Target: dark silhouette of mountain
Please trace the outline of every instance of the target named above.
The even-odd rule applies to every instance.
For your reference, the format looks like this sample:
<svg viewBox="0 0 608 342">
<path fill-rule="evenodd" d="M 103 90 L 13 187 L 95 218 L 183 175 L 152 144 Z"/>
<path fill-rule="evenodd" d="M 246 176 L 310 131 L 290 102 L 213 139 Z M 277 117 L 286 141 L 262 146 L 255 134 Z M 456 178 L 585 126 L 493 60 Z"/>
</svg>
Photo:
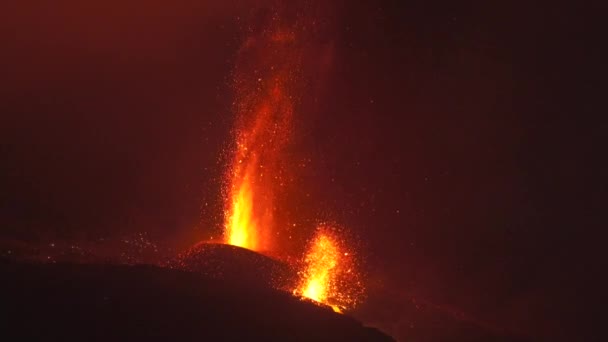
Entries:
<svg viewBox="0 0 608 342">
<path fill-rule="evenodd" d="M 285 263 L 247 249 L 225 244 L 201 242 L 183 253 L 169 263 L 170 267 L 197 273 L 212 278 L 232 282 L 241 282 L 257 286 L 267 286 L 275 288 L 292 289 L 297 278 L 294 269 Z"/>
<path fill-rule="evenodd" d="M 366 302 L 346 313 L 361 321 L 375 326 L 401 340 L 410 341 L 492 341 L 512 342 L 523 341 L 521 337 L 494 327 L 486 326 L 457 312 L 450 312 L 426 302 L 407 297 L 398 291 L 393 291 L 387 288 L 370 284 Z M 244 283 L 254 286 L 292 289 L 297 278 L 293 268 L 279 260 L 242 248 L 223 244 L 202 242 L 196 245 L 180 255 L 170 263 L 171 267 L 178 268 L 228 282 Z"/>
<path fill-rule="evenodd" d="M 366 327 L 351 317 L 334 313 L 331 309 L 300 300 L 286 293 L 255 282 L 249 282 L 247 274 L 239 281 L 221 280 L 185 271 L 146 265 L 135 266 L 104 264 L 35 264 L 5 260 L 0 262 L 2 281 L 0 285 L 1 303 L 0 310 L 5 326 L 0 332 L 0 339 L 9 341 L 11 337 L 21 340 L 162 340 L 297 340 L 388 341 L 392 339 L 375 329 Z"/>
<path fill-rule="evenodd" d="M 162 339 L 167 340 L 320 340 L 379 341 L 392 339 L 374 327 L 403 341 L 495 341 L 514 342 L 522 339 L 499 329 L 489 327 L 462 315 L 404 295 L 387 287 L 369 284 L 367 300 L 344 315 L 335 314 L 330 308 L 296 298 L 284 290 L 292 289 L 297 278 L 294 268 L 284 262 L 243 248 L 215 243 L 200 243 L 166 262 L 158 261 L 159 266 L 121 264 L 116 259 L 101 257 L 77 248 L 50 248 L 17 246 L 13 243 L 9 254 L 0 257 L 0 316 L 7 317 L 6 328 L 0 329 L 0 340 L 12 335 L 19 339 L 84 340 Z"/>
<path fill-rule="evenodd" d="M 401 341 L 453 341 L 484 342 L 488 341 L 497 342 L 521 342 L 539 339 L 532 339 L 519 332 L 509 331 L 503 328 L 487 325 L 481 320 L 466 316 L 464 313 L 435 305 L 426 301 L 407 296 L 399 291 L 391 291 L 388 287 L 376 286 L 369 286 L 367 299 L 359 306 L 348 313 L 368 325 L 375 327 Z"/>
</svg>

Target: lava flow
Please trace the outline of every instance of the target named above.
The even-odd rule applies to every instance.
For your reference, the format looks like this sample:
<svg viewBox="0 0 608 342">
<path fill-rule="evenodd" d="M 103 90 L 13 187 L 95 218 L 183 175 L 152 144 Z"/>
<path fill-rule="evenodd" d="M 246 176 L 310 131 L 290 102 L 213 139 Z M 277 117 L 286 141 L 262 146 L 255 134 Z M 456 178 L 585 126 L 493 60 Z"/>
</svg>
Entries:
<svg viewBox="0 0 608 342">
<path fill-rule="evenodd" d="M 298 287 L 294 290 L 294 294 L 331 306 L 335 312 L 341 312 L 346 308 L 352 308 L 362 299 L 363 287 L 356 271 L 353 255 L 344 248 L 344 242 L 337 237 L 336 233 L 327 227 L 320 227 L 312 241 L 304 259 L 303 270 L 299 272 L 300 280 Z"/>
</svg>

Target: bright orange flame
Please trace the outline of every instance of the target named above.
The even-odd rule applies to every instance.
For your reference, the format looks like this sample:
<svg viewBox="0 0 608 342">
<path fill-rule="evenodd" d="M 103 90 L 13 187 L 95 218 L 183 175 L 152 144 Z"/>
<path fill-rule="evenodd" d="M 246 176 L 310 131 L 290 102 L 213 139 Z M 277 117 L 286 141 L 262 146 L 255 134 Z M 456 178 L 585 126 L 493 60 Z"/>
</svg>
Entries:
<svg viewBox="0 0 608 342">
<path fill-rule="evenodd" d="M 339 253 L 335 242 L 327 236 L 321 234 L 316 238 L 310 251 L 306 257 L 306 262 L 308 265 L 306 279 L 302 293 L 306 297 L 319 302 L 326 302 L 328 297 L 328 293 L 332 284 L 332 276 L 335 276 L 332 272 L 337 265 L 339 258 Z"/>
<path fill-rule="evenodd" d="M 338 239 L 330 229 L 321 226 L 317 231 L 304 260 L 304 269 L 300 273 L 300 283 L 294 293 L 313 300 L 331 306 L 335 312 L 342 312 L 343 309 L 353 307 L 360 299 L 363 290 L 354 266 L 352 255 L 344 251 L 344 242 Z"/>
<path fill-rule="evenodd" d="M 275 28 L 272 34 L 263 33 L 248 39 L 240 50 L 234 74 L 235 78 L 234 82 L 236 94 L 235 109 L 237 113 L 236 137 L 236 147 L 227 179 L 227 185 L 225 209 L 225 239 L 226 243 L 257 251 L 267 252 L 272 249 L 277 234 L 275 218 L 277 210 L 276 197 L 284 192 L 285 182 L 283 178 L 285 161 L 284 148 L 289 139 L 295 97 L 292 93 L 297 77 L 299 58 L 294 45 L 295 33 Z"/>
<path fill-rule="evenodd" d="M 234 109 L 237 117 L 234 133 L 235 143 L 225 181 L 225 227 L 224 238 L 226 243 L 260 252 L 272 253 L 283 252 L 277 249 L 289 250 L 285 241 L 275 241 L 280 232 L 276 227 L 288 227 L 290 208 L 286 208 L 284 199 L 294 175 L 285 147 L 290 140 L 292 119 L 299 95 L 304 87 L 301 81 L 304 58 L 310 58 L 310 51 L 306 51 L 306 38 L 316 31 L 314 22 L 309 28 L 296 24 L 284 26 L 280 15 L 274 15 L 263 29 L 247 38 L 239 51 L 233 75 L 235 95 Z M 362 298 L 363 289 L 352 253 L 346 252 L 346 244 L 331 227 L 321 226 L 317 231 L 304 258 L 299 283 L 293 293 L 298 296 L 331 306 L 337 312 L 354 307 Z"/>
<path fill-rule="evenodd" d="M 228 219 L 227 230 L 228 244 L 252 249 L 256 249 L 257 245 L 257 227 L 255 222 L 253 219 L 253 198 L 251 186 L 249 180 L 245 178 L 235 194 L 233 199 L 231 216 Z"/>
</svg>

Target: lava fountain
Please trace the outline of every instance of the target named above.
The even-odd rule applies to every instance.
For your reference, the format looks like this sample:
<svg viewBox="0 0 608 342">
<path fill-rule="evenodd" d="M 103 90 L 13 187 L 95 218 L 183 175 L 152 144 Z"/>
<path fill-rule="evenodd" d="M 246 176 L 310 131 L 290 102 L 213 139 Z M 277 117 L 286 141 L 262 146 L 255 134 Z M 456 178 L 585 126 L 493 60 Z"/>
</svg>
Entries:
<svg viewBox="0 0 608 342">
<path fill-rule="evenodd" d="M 272 17 L 268 28 L 247 39 L 238 53 L 233 82 L 236 97 L 234 108 L 237 115 L 237 122 L 234 134 L 236 143 L 226 180 L 225 195 L 225 243 L 257 251 L 267 251 L 272 249 L 276 233 L 277 198 L 285 191 L 287 180 L 284 175 L 286 162 L 285 147 L 289 141 L 296 94 L 295 90 L 300 67 L 300 56 L 295 31 L 282 26 L 276 17 Z"/>
<path fill-rule="evenodd" d="M 279 234 L 296 226 L 290 217 L 289 194 L 298 193 L 291 190 L 296 175 L 288 151 L 293 131 L 293 117 L 304 89 L 311 89 L 307 85 L 311 72 L 329 64 L 331 52 L 323 54 L 311 44 L 321 27 L 314 16 L 299 13 L 294 16 L 280 15 L 278 11 L 274 11 L 267 16 L 246 26 L 248 35 L 237 54 L 233 77 L 235 125 L 228 169 L 225 176 L 224 197 L 224 241 L 228 244 L 271 255 L 280 252 L 286 252 L 288 261 L 294 254 L 286 240 L 280 241 Z M 330 306 L 337 312 L 352 308 L 362 299 L 363 289 L 354 256 L 336 229 L 323 225 L 318 228 L 303 259 L 299 262 L 294 295 Z M 325 55 L 317 65 L 314 61 Z M 316 78 L 320 72 L 314 72 Z"/>
<path fill-rule="evenodd" d="M 332 307 L 334 311 L 339 312 L 353 307 L 362 299 L 363 287 L 356 269 L 356 264 L 353 253 L 348 251 L 345 247 L 345 242 L 339 238 L 335 230 L 325 226 L 317 228 L 316 234 L 312 240 L 304 259 L 302 269 L 299 273 L 300 279 L 298 287 L 294 290 L 294 294 Z"/>
</svg>

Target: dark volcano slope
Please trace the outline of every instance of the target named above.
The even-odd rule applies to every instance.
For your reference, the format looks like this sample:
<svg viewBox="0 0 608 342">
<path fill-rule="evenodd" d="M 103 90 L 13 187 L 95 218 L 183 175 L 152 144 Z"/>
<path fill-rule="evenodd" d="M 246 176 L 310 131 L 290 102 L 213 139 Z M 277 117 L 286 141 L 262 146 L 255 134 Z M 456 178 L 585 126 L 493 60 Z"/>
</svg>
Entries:
<svg viewBox="0 0 608 342">
<path fill-rule="evenodd" d="M 286 264 L 264 255 L 242 248 L 225 244 L 211 243 L 200 243 L 181 254 L 170 263 L 170 267 L 200 274 L 206 277 L 232 282 L 245 282 L 250 285 L 266 287 L 283 288 L 293 288 L 296 278 L 295 272 Z"/>
<path fill-rule="evenodd" d="M 450 311 L 427 302 L 408 297 L 397 291 L 391 291 L 383 286 L 373 287 L 369 286 L 367 300 L 348 314 L 389 334 L 400 341 L 425 341 L 432 342 L 436 341 L 473 342 L 520 342 L 535 341 L 525 336 L 521 333 L 486 325 L 481 322 L 468 317 L 458 312 Z"/>
<path fill-rule="evenodd" d="M 0 314 L 5 325 L 0 331 L 0 340 L 7 341 L 12 338 L 43 340 L 176 340 L 278 340 L 389 341 L 389 337 L 372 328 L 367 328 L 348 316 L 336 314 L 329 309 L 299 300 L 285 293 L 245 282 L 223 281 L 188 272 L 150 266 L 63 264 L 33 264 L 2 261 L 0 265 L 1 282 L 0 287 Z"/>
</svg>

